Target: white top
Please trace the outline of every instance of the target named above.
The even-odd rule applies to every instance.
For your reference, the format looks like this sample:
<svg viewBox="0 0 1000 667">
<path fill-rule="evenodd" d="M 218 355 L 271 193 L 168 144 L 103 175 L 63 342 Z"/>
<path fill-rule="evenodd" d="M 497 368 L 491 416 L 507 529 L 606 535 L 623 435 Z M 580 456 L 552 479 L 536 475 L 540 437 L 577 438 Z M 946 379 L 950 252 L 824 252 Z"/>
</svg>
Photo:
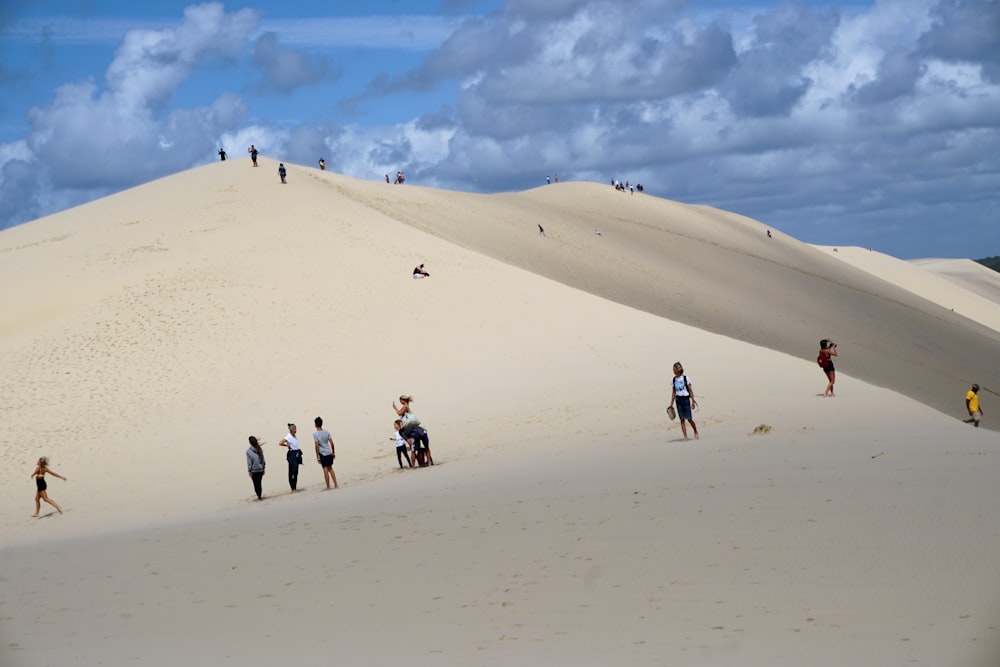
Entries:
<svg viewBox="0 0 1000 667">
<path fill-rule="evenodd" d="M 290 433 L 287 433 L 284 439 L 287 443 L 290 450 L 294 451 L 299 450 L 299 446 L 297 438 Z"/>
<path fill-rule="evenodd" d="M 394 438 L 395 444 L 394 442 L 394 447 L 403 447 L 407 446 L 407 442 L 401 435 L 398 430 L 393 432 Z"/>
<path fill-rule="evenodd" d="M 690 380 L 686 378 L 686 375 L 682 375 L 673 377 L 673 384 L 676 396 L 686 397 L 690 395 L 686 385 L 690 384 Z"/>
</svg>

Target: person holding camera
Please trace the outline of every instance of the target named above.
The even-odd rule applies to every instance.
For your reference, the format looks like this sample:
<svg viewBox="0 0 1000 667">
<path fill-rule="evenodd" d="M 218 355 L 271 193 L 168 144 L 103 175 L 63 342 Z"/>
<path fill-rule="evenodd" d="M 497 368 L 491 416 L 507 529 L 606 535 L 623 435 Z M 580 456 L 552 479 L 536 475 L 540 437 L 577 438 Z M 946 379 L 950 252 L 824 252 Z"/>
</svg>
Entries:
<svg viewBox="0 0 1000 667">
<path fill-rule="evenodd" d="M 817 363 L 824 372 L 828 380 L 827 386 L 823 394 L 824 397 L 829 396 L 834 397 L 835 369 L 832 359 L 833 356 L 837 356 L 837 343 L 823 338 L 820 342 L 820 349 L 817 359 Z"/>
</svg>

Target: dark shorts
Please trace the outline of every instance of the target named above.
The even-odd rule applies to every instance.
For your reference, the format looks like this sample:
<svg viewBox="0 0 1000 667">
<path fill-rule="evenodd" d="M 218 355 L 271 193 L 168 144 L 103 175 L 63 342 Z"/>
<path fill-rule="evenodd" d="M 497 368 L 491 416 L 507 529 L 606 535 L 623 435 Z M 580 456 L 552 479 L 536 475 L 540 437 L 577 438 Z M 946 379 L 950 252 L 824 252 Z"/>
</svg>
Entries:
<svg viewBox="0 0 1000 667">
<path fill-rule="evenodd" d="M 675 399 L 677 415 L 680 420 L 692 420 L 692 415 L 690 397 L 686 396 L 676 396 Z"/>
<path fill-rule="evenodd" d="M 323 468 L 332 467 L 334 459 L 333 454 L 328 455 L 324 455 L 320 454 L 320 463 Z"/>
<path fill-rule="evenodd" d="M 38 492 L 42 492 L 47 490 L 47 484 L 45 478 L 36 478 L 36 487 Z"/>
</svg>

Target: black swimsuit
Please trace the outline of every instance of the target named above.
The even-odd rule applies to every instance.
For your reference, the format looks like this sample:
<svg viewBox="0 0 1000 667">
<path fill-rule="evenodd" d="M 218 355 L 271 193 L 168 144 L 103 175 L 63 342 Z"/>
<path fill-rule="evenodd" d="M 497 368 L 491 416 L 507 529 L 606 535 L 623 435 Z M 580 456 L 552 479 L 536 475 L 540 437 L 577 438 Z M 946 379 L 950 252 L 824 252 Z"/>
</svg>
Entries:
<svg viewBox="0 0 1000 667">
<path fill-rule="evenodd" d="M 36 483 L 37 491 L 42 492 L 47 490 L 47 485 L 44 477 L 36 477 L 35 479 Z"/>
</svg>

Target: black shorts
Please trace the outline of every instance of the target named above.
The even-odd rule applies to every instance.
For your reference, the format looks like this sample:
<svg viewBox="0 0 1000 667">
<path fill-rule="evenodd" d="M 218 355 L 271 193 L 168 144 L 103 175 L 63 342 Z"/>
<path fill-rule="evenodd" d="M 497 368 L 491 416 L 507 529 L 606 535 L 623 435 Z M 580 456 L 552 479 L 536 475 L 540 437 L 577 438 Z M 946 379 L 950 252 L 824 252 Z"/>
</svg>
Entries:
<svg viewBox="0 0 1000 667">
<path fill-rule="evenodd" d="M 47 484 L 45 478 L 36 478 L 36 487 L 38 492 L 42 492 L 47 490 Z"/>
<path fill-rule="evenodd" d="M 322 455 L 321 453 L 320 458 L 320 463 L 323 468 L 332 467 L 334 459 L 334 454 L 326 455 Z"/>
</svg>

